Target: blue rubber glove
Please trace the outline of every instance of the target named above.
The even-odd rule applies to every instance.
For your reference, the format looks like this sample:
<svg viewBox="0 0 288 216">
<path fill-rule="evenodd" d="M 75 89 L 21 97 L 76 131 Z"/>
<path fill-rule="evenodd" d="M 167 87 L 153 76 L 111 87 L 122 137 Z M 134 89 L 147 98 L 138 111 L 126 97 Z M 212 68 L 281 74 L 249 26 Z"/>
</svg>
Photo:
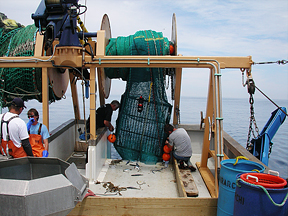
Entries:
<svg viewBox="0 0 288 216">
<path fill-rule="evenodd" d="M 82 133 L 79 137 L 80 140 L 85 140 L 85 133 L 86 132 Z"/>
<path fill-rule="evenodd" d="M 47 150 L 43 150 L 42 153 L 42 157 L 48 157 L 49 154 Z"/>
<path fill-rule="evenodd" d="M 85 140 L 85 133 L 86 132 L 82 133 L 79 137 L 80 140 Z M 88 139 L 90 139 L 90 135 L 88 133 L 87 138 Z"/>
<path fill-rule="evenodd" d="M 29 131 L 31 127 L 31 125 L 35 122 L 34 118 L 30 118 L 27 124 L 27 131 Z"/>
</svg>

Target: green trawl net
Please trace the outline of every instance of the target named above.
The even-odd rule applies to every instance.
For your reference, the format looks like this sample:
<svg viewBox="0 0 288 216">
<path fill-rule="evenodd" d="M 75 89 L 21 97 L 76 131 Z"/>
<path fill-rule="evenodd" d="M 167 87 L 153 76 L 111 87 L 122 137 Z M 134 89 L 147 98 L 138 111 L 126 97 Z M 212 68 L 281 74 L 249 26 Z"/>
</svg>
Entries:
<svg viewBox="0 0 288 216">
<path fill-rule="evenodd" d="M 14 97 L 21 97 L 25 101 L 32 99 L 36 99 L 40 102 L 42 102 L 42 73 L 41 68 L 0 68 L 0 77 L 1 75 L 0 90 L 1 106 L 4 107 L 9 106 L 9 102 L 13 100 Z M 34 25 L 29 25 L 25 27 L 18 23 L 13 20 L 9 19 L 2 13 L 0 13 L 0 57 L 8 56 L 6 57 L 29 56 L 34 56 L 34 47 L 36 38 L 36 34 L 38 30 Z M 50 103 L 56 100 L 60 100 L 53 93 L 51 86 L 49 89 L 49 99 Z"/>
<path fill-rule="evenodd" d="M 163 146 L 166 136 L 164 132 L 164 126 L 170 119 L 172 106 L 168 102 L 165 90 L 164 82 L 165 74 L 165 69 L 161 68 L 127 68 L 123 69 L 115 68 L 110 68 L 104 71 L 111 78 L 121 78 L 127 81 L 126 89 L 121 98 L 121 105 L 116 123 L 116 141 L 113 145 L 122 158 L 121 159 L 139 161 L 146 163 L 155 163 L 161 159 Z M 121 37 L 110 39 L 110 42 L 106 49 L 106 55 L 165 55 L 169 54 L 169 41 L 160 33 L 150 30 L 145 31 L 138 31 L 133 35 L 126 37 Z M 144 99 L 143 108 L 143 112 L 138 112 L 138 99 L 141 95 Z"/>
</svg>

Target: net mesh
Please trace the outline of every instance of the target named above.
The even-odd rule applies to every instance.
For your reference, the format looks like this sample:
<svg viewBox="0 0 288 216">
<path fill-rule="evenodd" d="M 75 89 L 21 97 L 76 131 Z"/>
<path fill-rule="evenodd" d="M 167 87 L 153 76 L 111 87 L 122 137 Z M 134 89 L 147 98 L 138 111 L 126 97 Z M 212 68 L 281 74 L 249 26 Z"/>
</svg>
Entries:
<svg viewBox="0 0 288 216">
<path fill-rule="evenodd" d="M 25 101 L 35 99 L 42 103 L 42 72 L 41 68 L 0 68 L 0 76 L 2 80 L 0 83 L 0 88 L 1 106 L 4 107 L 8 106 L 14 97 L 21 97 Z M 29 25 L 25 27 L 18 23 L 13 20 L 9 19 L 2 13 L 0 13 L 0 56 L 14 57 L 21 56 L 34 56 L 34 47 L 36 38 L 36 34 L 38 30 L 34 25 Z M 52 88 L 50 85 L 49 90 L 49 101 L 50 103 L 60 99 L 53 94 Z"/>
<path fill-rule="evenodd" d="M 121 159 L 139 161 L 146 163 L 155 163 L 161 159 L 163 146 L 166 138 L 164 131 L 164 125 L 170 121 L 171 111 L 172 107 L 168 102 L 165 90 L 164 82 L 165 74 L 165 69 L 161 68 L 109 68 L 104 71 L 111 78 L 121 78 L 127 81 L 126 89 L 124 93 L 121 97 L 121 105 L 116 123 L 116 141 L 113 145 L 122 158 Z M 149 30 L 137 32 L 133 35 L 126 37 L 121 37 L 110 39 L 110 43 L 106 48 L 106 55 L 165 55 L 169 54 L 169 43 L 168 39 L 163 37 L 162 33 Z M 138 100 L 141 95 L 144 99 L 143 108 L 143 112 L 138 112 Z"/>
</svg>

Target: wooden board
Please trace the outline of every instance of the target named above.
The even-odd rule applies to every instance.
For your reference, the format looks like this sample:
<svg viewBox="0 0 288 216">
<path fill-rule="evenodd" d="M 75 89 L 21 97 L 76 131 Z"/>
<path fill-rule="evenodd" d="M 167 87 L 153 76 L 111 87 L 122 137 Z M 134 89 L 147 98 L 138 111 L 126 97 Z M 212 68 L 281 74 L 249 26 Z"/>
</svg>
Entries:
<svg viewBox="0 0 288 216">
<path fill-rule="evenodd" d="M 181 182 L 180 172 L 177 162 L 175 158 L 171 159 L 173 160 L 173 165 L 175 173 L 175 175 L 177 186 L 179 197 L 183 197 L 187 198 L 187 194 L 186 194 L 184 186 L 182 180 Z"/>
<path fill-rule="evenodd" d="M 86 197 L 83 201 L 78 203 L 76 206 L 68 215 L 72 216 L 77 215 L 125 215 L 152 216 L 156 215 L 175 216 L 191 215 L 204 216 L 217 216 L 217 198 L 144 198 L 137 198 L 133 197 L 129 198 L 117 197 Z"/>
<path fill-rule="evenodd" d="M 180 177 L 183 183 L 184 187 L 185 190 L 188 197 L 197 197 L 199 194 L 199 192 L 192 176 L 192 174 L 190 170 L 188 169 L 180 169 Z"/>
<path fill-rule="evenodd" d="M 196 166 L 197 166 L 200 173 L 203 179 L 210 194 L 212 198 L 218 198 L 218 195 L 215 190 L 215 179 L 211 171 L 208 167 L 201 167 L 201 166 L 200 162 L 196 162 Z"/>
</svg>

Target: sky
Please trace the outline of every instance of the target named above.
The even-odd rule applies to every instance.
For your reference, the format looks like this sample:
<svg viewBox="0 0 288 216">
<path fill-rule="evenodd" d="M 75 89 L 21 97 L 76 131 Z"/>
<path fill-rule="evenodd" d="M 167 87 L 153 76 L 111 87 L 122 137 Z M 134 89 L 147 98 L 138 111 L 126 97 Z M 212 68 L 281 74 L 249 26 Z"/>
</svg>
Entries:
<svg viewBox="0 0 288 216">
<path fill-rule="evenodd" d="M 216 1 L 184 0 L 179 1 L 161 0 L 145 0 L 140 1 L 132 0 L 123 1 L 115 0 L 98 1 L 94 0 L 79 0 L 79 3 L 88 7 L 87 11 L 81 18 L 89 32 L 99 31 L 103 15 L 108 14 L 112 33 L 112 37 L 133 35 L 137 30 L 152 30 L 163 33 L 164 37 L 171 39 L 172 15 L 176 13 L 178 53 L 184 56 L 252 56 L 253 62 L 273 62 L 284 59 L 288 61 L 288 0 L 269 1 L 265 0 Z M 274 64 L 256 65 L 252 65 L 252 76 L 257 87 L 273 100 L 278 99 L 288 100 L 288 64 L 282 65 Z M 207 96 L 209 69 L 183 69 L 181 94 L 184 96 L 203 97 Z M 33 23 L 31 16 L 36 10 L 40 2 L 35 0 L 10 0 L 8 4 L 5 0 L 0 0 L 0 11 L 4 13 L 10 18 L 26 26 Z M 240 69 L 222 69 L 222 92 L 223 98 L 248 98 L 247 88 L 242 86 L 242 75 Z M 126 83 L 120 80 L 112 80 L 111 95 L 116 95 L 124 89 Z M 256 91 L 254 98 L 265 98 L 260 92 Z"/>
</svg>

